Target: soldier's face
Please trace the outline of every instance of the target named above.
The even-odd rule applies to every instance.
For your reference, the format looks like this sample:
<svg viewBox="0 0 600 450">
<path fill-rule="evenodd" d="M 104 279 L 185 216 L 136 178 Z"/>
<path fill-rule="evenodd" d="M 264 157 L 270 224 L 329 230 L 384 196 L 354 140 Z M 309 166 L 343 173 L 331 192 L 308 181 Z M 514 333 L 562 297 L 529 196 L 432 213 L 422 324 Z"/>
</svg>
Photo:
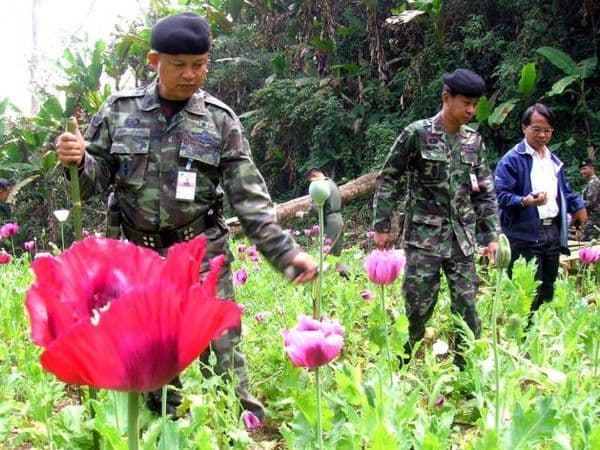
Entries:
<svg viewBox="0 0 600 450">
<path fill-rule="evenodd" d="M 478 97 L 468 97 L 461 94 L 453 95 L 447 92 L 444 92 L 443 97 L 443 101 L 449 117 L 459 124 L 466 124 L 470 122 L 474 115 L 477 107 L 478 101 Z"/>
<path fill-rule="evenodd" d="M 159 93 L 161 97 L 170 100 L 187 100 L 204 84 L 207 74 L 209 59 L 209 53 L 198 55 L 174 55 L 150 52 L 147 57 L 159 75 Z"/>
<path fill-rule="evenodd" d="M 580 169 L 580 173 L 583 178 L 586 179 L 590 178 L 594 173 L 594 169 L 592 167 L 588 166 L 585 166 Z"/>
</svg>

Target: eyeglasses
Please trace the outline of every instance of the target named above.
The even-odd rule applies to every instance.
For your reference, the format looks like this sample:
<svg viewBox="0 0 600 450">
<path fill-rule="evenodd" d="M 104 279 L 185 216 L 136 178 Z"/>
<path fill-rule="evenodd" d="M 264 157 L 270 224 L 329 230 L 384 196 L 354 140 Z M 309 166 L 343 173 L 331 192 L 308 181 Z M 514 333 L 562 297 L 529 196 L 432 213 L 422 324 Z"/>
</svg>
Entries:
<svg viewBox="0 0 600 450">
<path fill-rule="evenodd" d="M 534 134 L 541 134 L 542 132 L 545 134 L 549 134 L 553 132 L 553 128 L 543 128 L 532 126 L 528 126 Z"/>
</svg>

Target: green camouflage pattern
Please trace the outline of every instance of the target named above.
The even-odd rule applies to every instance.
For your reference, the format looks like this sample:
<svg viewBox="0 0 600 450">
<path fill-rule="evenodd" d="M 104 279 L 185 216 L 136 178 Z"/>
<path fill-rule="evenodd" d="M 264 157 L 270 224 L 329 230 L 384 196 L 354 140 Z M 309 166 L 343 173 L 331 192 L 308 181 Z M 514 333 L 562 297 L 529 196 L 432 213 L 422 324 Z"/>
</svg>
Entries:
<svg viewBox="0 0 600 450">
<path fill-rule="evenodd" d="M 390 232 L 393 209 L 398 204 L 406 204 L 403 233 L 403 241 L 407 260 L 403 285 L 407 317 L 409 321 L 409 339 L 404 350 L 409 356 L 415 343 L 423 338 L 426 322 L 430 319 L 437 301 L 442 269 L 448 282 L 451 298 L 451 311 L 463 318 L 476 337 L 480 335 L 481 323 L 476 310 L 476 298 L 479 282 L 475 269 L 474 255 L 478 241 L 483 244 L 496 240 L 499 227 L 498 210 L 491 171 L 486 161 L 484 145 L 479 134 L 467 126 L 462 126 L 453 138 L 442 130 L 441 114 L 417 122 L 407 126 L 396 140 L 378 175 L 374 200 L 374 229 L 379 232 Z M 459 351 L 455 358 L 456 364 L 463 368 L 465 359 Z M 471 174 L 476 177 L 478 192 L 472 189 Z M 455 341 L 460 348 L 462 337 L 459 332 Z"/>
<path fill-rule="evenodd" d="M 471 128 L 462 125 L 456 136 L 456 144 L 452 144 L 442 128 L 441 114 L 415 122 L 404 129 L 393 145 L 378 175 L 374 200 L 374 229 L 379 232 L 389 232 L 393 210 L 396 204 L 406 198 L 406 207 L 404 225 L 404 244 L 435 256 L 450 257 L 452 253 L 452 244 L 454 235 L 464 255 L 470 255 L 475 252 L 477 241 L 485 245 L 496 239 L 499 227 L 498 210 L 491 171 L 485 157 L 485 149 L 481 136 Z M 480 192 L 473 192 L 471 184 L 471 174 L 475 175 Z"/>
<path fill-rule="evenodd" d="M 82 195 L 85 199 L 95 192 L 104 192 L 113 183 L 122 220 L 139 231 L 154 232 L 170 230 L 186 225 L 199 216 L 213 211 L 221 214 L 223 198 L 227 198 L 250 240 L 255 243 L 268 261 L 280 270 L 285 269 L 299 250 L 291 236 L 283 231 L 276 221 L 274 208 L 263 178 L 254 164 L 250 148 L 242 125 L 235 113 L 225 104 L 200 89 L 190 98 L 185 107 L 168 122 L 161 111 L 157 90 L 157 80 L 145 87 L 111 96 L 93 118 L 85 134 L 88 153 L 80 177 Z M 197 173 L 197 177 L 194 201 L 176 200 L 175 195 L 178 170 L 185 170 L 187 164 Z"/>
<path fill-rule="evenodd" d="M 474 259 L 472 255 L 465 256 L 455 238 L 451 244 L 454 249 L 454 256 L 450 258 L 440 258 L 414 247 L 407 247 L 405 251 L 407 260 L 402 288 L 406 303 L 406 314 L 409 321 L 409 338 L 407 350 L 411 351 L 414 343 L 421 340 L 424 335 L 426 322 L 431 318 L 437 301 L 440 284 L 440 270 L 444 271 L 448 283 L 451 299 L 451 311 L 455 314 L 460 315 L 472 331 L 476 339 L 481 335 L 481 323 L 476 310 L 476 298 L 479 282 L 476 272 Z M 461 333 L 457 333 L 455 340 L 458 348 L 462 340 Z"/>
<path fill-rule="evenodd" d="M 593 175 L 589 180 L 582 193 L 583 198 L 588 215 L 588 219 L 585 228 L 583 238 L 586 240 L 598 239 L 600 236 L 600 180 L 597 175 Z"/>
</svg>

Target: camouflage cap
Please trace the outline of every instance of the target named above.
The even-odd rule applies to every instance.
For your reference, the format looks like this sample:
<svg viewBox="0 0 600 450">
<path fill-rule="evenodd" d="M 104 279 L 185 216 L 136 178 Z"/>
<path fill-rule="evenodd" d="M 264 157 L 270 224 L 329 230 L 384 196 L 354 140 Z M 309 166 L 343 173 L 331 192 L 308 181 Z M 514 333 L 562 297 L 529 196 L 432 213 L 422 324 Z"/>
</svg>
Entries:
<svg viewBox="0 0 600 450">
<path fill-rule="evenodd" d="M 444 83 L 453 94 L 461 94 L 470 97 L 480 97 L 485 92 L 485 83 L 481 76 L 471 70 L 460 68 L 450 73 L 445 73 L 443 76 Z"/>
<path fill-rule="evenodd" d="M 584 158 L 580 163 L 579 168 L 582 168 L 588 166 L 594 168 L 594 160 L 590 158 Z"/>
<path fill-rule="evenodd" d="M 166 17 L 158 21 L 153 27 L 151 32 L 150 45 L 152 49 L 162 53 L 171 54 L 185 54 L 198 55 L 207 53 L 210 48 L 210 29 L 206 20 L 202 17 L 193 13 L 181 13 Z"/>
</svg>

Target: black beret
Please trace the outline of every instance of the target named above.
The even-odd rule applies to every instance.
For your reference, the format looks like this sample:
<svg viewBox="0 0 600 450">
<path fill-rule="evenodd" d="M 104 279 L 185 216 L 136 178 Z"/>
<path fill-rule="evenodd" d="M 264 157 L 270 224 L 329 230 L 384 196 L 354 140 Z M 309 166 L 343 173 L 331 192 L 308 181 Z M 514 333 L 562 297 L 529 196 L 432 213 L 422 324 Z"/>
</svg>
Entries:
<svg viewBox="0 0 600 450">
<path fill-rule="evenodd" d="M 444 83 L 453 94 L 461 94 L 470 97 L 480 97 L 485 92 L 485 83 L 481 76 L 470 70 L 460 68 L 455 70 L 451 73 L 447 73 L 443 75 L 443 79 Z"/>
<path fill-rule="evenodd" d="M 150 45 L 152 49 L 162 53 L 171 54 L 185 54 L 198 55 L 207 53 L 210 48 L 210 30 L 207 21 L 203 18 L 193 13 L 181 13 L 166 17 L 158 21 L 153 27 L 151 32 Z"/>
<path fill-rule="evenodd" d="M 594 160 L 593 160 L 590 158 L 584 158 L 580 163 L 579 169 L 580 168 L 582 168 L 586 166 L 590 166 L 590 167 L 594 168 Z"/>
</svg>

